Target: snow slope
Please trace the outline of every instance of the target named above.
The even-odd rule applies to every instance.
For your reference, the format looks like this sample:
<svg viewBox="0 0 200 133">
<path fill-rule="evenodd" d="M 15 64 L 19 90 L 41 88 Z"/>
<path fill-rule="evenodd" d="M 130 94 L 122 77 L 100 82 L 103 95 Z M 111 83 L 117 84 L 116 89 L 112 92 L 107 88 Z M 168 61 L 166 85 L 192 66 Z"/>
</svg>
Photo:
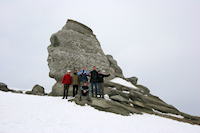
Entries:
<svg viewBox="0 0 200 133">
<path fill-rule="evenodd" d="M 36 133 L 52 133 L 56 132 L 63 133 L 95 133 L 108 133 L 106 132 L 115 133 L 129 133 L 133 132 L 138 133 L 187 133 L 200 133 L 200 126 L 174 121 L 170 119 L 160 117 L 153 115 L 146 114 L 142 115 L 123 116 L 110 113 L 104 112 L 99 111 L 89 106 L 84 106 L 82 107 L 72 102 L 68 102 L 65 98 L 64 100 L 60 97 L 38 96 L 22 94 L 17 94 L 8 92 L 4 92 L 0 91 L 0 133 Z"/>
<path fill-rule="evenodd" d="M 118 78 L 115 78 L 111 80 L 110 81 L 114 83 L 122 85 L 128 87 L 135 89 L 139 89 L 137 87 L 132 84 L 132 83 L 125 80 L 121 78 L 117 77 Z"/>
</svg>

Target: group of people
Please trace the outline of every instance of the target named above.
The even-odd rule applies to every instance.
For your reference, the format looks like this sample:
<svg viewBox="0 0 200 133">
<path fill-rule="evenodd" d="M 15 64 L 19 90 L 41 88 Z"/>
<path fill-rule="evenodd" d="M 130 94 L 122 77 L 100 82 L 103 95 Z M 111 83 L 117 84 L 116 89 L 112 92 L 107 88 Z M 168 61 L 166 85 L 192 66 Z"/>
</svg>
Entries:
<svg viewBox="0 0 200 133">
<path fill-rule="evenodd" d="M 85 67 L 83 67 L 81 71 L 78 74 L 76 69 L 74 72 L 72 76 L 70 76 L 71 71 L 69 70 L 68 69 L 66 76 L 65 74 L 62 80 L 62 86 L 64 86 L 63 97 L 64 100 L 65 96 L 67 100 L 68 92 L 68 91 L 71 85 L 73 85 L 73 98 L 77 94 L 79 89 L 79 85 L 80 85 L 79 100 L 82 100 L 81 96 L 82 98 L 83 94 L 85 97 L 87 94 L 87 100 L 90 101 L 89 94 L 90 90 L 87 83 L 88 83 L 88 76 L 90 77 L 91 89 L 91 96 L 94 97 L 94 85 L 95 87 L 95 95 L 97 98 L 98 91 L 99 89 L 99 94 L 101 98 L 104 98 L 104 77 L 107 77 L 111 75 L 111 73 L 110 73 L 107 75 L 103 74 L 99 69 L 98 73 L 96 70 L 96 67 L 94 66 L 92 71 L 89 74 L 85 69 Z"/>
</svg>

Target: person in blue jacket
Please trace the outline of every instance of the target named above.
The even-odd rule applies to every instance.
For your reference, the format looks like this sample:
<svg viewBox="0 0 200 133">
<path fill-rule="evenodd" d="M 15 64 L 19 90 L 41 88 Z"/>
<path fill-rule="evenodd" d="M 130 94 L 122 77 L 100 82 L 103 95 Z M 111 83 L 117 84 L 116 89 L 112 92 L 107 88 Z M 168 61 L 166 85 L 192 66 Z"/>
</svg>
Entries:
<svg viewBox="0 0 200 133">
<path fill-rule="evenodd" d="M 78 74 L 80 77 L 80 86 L 82 87 L 83 86 L 84 82 L 88 82 L 88 80 L 87 76 L 89 76 L 89 73 L 85 70 L 85 66 L 84 68 L 83 66 L 82 71 L 81 70 Z"/>
</svg>

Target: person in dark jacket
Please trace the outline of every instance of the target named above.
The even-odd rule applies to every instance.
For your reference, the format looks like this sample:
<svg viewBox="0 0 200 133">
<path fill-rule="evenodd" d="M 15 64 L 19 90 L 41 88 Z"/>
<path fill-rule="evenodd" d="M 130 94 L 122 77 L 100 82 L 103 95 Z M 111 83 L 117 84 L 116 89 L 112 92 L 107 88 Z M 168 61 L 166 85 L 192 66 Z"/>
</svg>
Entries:
<svg viewBox="0 0 200 133">
<path fill-rule="evenodd" d="M 75 96 L 78 92 L 78 87 L 80 83 L 80 81 L 79 83 L 80 79 L 77 73 L 77 70 L 74 70 L 74 75 L 73 73 L 72 78 L 73 92 L 73 97 L 75 97 Z"/>
<path fill-rule="evenodd" d="M 90 101 L 89 94 L 89 87 L 87 86 L 87 82 L 84 82 L 84 85 L 82 86 L 80 90 L 79 101 L 83 100 L 82 99 L 81 96 L 83 95 L 87 95 L 87 100 Z"/>
<path fill-rule="evenodd" d="M 100 96 L 100 97 L 104 98 L 104 77 L 107 77 L 111 75 L 111 73 L 110 73 L 107 75 L 101 73 L 99 69 L 98 74 L 98 81 L 97 79 L 98 83 L 98 88 Z"/>
<path fill-rule="evenodd" d="M 86 80 L 87 83 L 88 79 L 87 76 L 89 76 L 89 73 L 85 70 L 85 66 L 84 68 L 83 66 L 82 71 L 81 70 L 78 74 L 80 77 L 80 84 L 82 88 L 82 86 Z"/>
<path fill-rule="evenodd" d="M 68 70 L 66 76 L 65 74 L 62 80 L 62 86 L 64 86 L 63 93 L 63 99 L 66 97 L 67 100 L 68 92 L 69 88 L 71 84 L 71 79 L 72 77 L 70 75 L 70 70 Z"/>
<path fill-rule="evenodd" d="M 93 85 L 95 85 L 95 93 L 97 98 L 97 83 L 98 71 L 97 73 L 96 68 L 94 65 L 93 69 L 94 70 L 90 72 L 90 78 L 91 76 L 90 80 L 91 84 L 91 87 L 92 91 L 91 89 L 92 95 L 93 98 L 94 96 L 93 89 Z"/>
</svg>

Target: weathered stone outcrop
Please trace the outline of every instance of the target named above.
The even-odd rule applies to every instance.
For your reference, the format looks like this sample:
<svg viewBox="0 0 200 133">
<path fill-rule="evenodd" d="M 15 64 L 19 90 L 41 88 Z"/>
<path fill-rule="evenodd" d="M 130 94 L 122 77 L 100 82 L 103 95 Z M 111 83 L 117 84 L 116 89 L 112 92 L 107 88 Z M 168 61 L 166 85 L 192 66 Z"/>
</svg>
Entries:
<svg viewBox="0 0 200 133">
<path fill-rule="evenodd" d="M 132 83 L 132 84 L 137 85 L 138 78 L 136 77 L 131 77 L 126 79 Z"/>
<path fill-rule="evenodd" d="M 3 91 L 7 92 L 20 93 L 24 93 L 20 90 L 17 90 L 9 89 L 6 84 L 0 82 L 0 90 Z"/>
<path fill-rule="evenodd" d="M 127 116 L 131 114 L 142 114 L 142 112 L 133 107 L 130 106 L 125 104 L 121 104 L 121 103 L 109 100 L 98 98 L 91 98 L 91 101 L 87 101 L 85 96 L 84 98 L 83 96 L 83 98 L 80 102 L 77 97 L 74 100 L 76 104 L 83 106 L 86 104 L 87 104 L 99 110 L 103 111 L 110 112 L 123 115 Z"/>
<path fill-rule="evenodd" d="M 138 78 L 136 77 L 125 78 L 121 69 L 118 65 L 116 60 L 110 55 L 105 55 L 101 47 L 99 42 L 93 32 L 90 28 L 78 22 L 72 20 L 68 20 L 65 26 L 61 30 L 56 33 L 52 35 L 50 39 L 51 43 L 48 49 L 49 56 L 48 57 L 48 65 L 50 70 L 49 75 L 50 77 L 55 79 L 56 81 L 52 89 L 52 92 L 48 95 L 55 96 L 61 96 L 63 93 L 63 87 L 61 83 L 62 79 L 64 75 L 69 70 L 73 71 L 74 69 L 81 70 L 83 66 L 86 68 L 86 71 L 90 72 L 93 66 L 97 66 L 97 70 L 105 71 L 105 73 L 111 72 L 111 76 L 105 80 L 105 99 L 101 98 L 92 97 L 90 102 L 86 99 L 88 98 L 83 96 L 80 102 L 78 96 L 70 100 L 81 106 L 88 105 L 102 111 L 111 112 L 118 114 L 124 115 L 148 113 L 157 115 L 168 118 L 193 124 L 200 124 L 200 118 L 186 114 L 181 112 L 171 105 L 167 104 L 158 97 L 151 94 L 149 89 L 142 85 L 137 85 Z M 135 85 L 135 88 L 133 88 L 111 82 L 109 80 L 115 77 L 120 77 L 126 81 L 128 81 Z M 73 94 L 72 93 L 72 88 L 69 89 L 69 95 Z M 181 115 L 183 118 L 175 117 Z M 173 114 L 175 116 L 167 115 L 169 114 Z"/>
<path fill-rule="evenodd" d="M 26 94 L 39 95 L 41 96 L 46 95 L 43 87 L 39 85 L 35 85 L 32 89 L 32 91 L 27 91 Z"/>
<path fill-rule="evenodd" d="M 145 113 L 154 114 L 159 116 L 168 118 L 179 121 L 186 122 L 199 125 L 200 123 L 200 118 L 198 117 L 192 116 L 181 112 L 171 105 L 168 104 L 163 101 L 158 97 L 151 94 L 148 88 L 141 85 L 137 85 L 141 88 L 135 89 L 130 88 L 125 91 L 124 91 L 123 87 L 126 88 L 125 86 L 113 83 L 109 83 L 107 80 L 106 85 L 107 86 L 112 86 L 108 88 L 111 90 L 107 91 L 110 99 L 92 98 L 90 102 L 88 102 L 85 97 L 85 100 L 80 101 L 79 102 L 77 97 L 73 100 L 79 105 L 85 105 L 86 103 L 91 106 L 99 110 L 108 112 L 112 112 L 118 114 L 124 115 L 128 115 L 136 113 L 138 114 Z M 174 114 L 174 116 L 173 116 L 169 114 Z M 180 118 L 181 115 L 184 118 Z"/>
<path fill-rule="evenodd" d="M 63 88 L 60 83 L 61 83 L 63 77 L 66 73 L 68 69 L 69 70 L 73 71 L 75 69 L 79 71 L 84 67 L 87 69 L 85 70 L 89 72 L 92 70 L 93 66 L 97 66 L 97 70 L 105 71 L 105 73 L 107 73 L 112 72 L 111 76 L 106 79 L 111 79 L 115 77 L 116 76 L 123 76 L 122 74 L 122 70 L 117 65 L 116 61 L 110 56 L 106 56 L 101 48 L 101 46 L 95 35 L 94 35 L 92 30 L 86 26 L 78 22 L 72 20 L 68 20 L 65 26 L 59 31 L 51 36 L 50 40 L 51 42 L 50 46 L 48 46 L 48 51 L 49 55 L 47 60 L 50 71 L 49 74 L 50 77 L 55 79 L 58 82 L 53 86 L 52 91 L 50 95 L 54 96 L 63 94 Z"/>
<path fill-rule="evenodd" d="M 6 84 L 0 82 L 0 89 L 1 91 L 5 91 L 6 92 L 10 90 L 8 89 Z"/>
<path fill-rule="evenodd" d="M 116 60 L 114 59 L 112 55 L 106 55 L 107 58 L 110 64 L 110 68 L 115 75 L 119 77 L 124 77 L 123 74 L 122 70 L 121 69 L 118 65 Z"/>
</svg>

